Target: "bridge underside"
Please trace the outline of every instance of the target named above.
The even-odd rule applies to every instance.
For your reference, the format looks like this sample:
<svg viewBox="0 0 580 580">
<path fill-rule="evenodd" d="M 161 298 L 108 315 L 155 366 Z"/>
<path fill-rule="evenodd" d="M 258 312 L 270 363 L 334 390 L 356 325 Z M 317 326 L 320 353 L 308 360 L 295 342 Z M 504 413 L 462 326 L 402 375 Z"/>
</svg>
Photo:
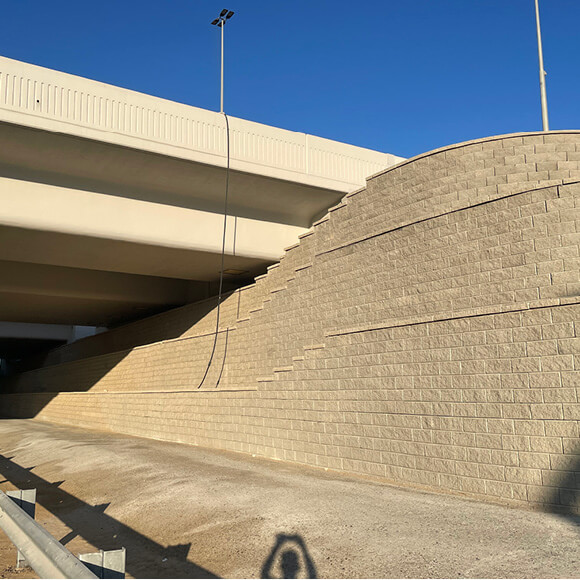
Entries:
<svg viewBox="0 0 580 580">
<path fill-rule="evenodd" d="M 248 283 L 282 256 L 314 222 L 347 193 L 363 185 L 367 176 L 399 161 L 396 156 L 235 118 L 1 57 L 0 61 L 0 359 L 19 350 L 16 338 L 3 334 L 3 322 L 67 325 L 112 326 L 214 295 L 223 268 L 228 290 Z M 227 231 L 223 264 L 222 259 L 226 182 L 228 186 Z"/>
<path fill-rule="evenodd" d="M 0 122 L 0 184 L 3 206 L 0 224 L 0 322 L 109 327 L 215 295 L 221 264 L 225 168 L 63 133 Z M 284 248 L 296 242 L 299 236 L 329 206 L 336 202 L 344 192 L 232 170 L 229 182 L 229 206 L 224 264 L 225 289 L 247 284 L 281 256 Z M 0 323 L 0 359 L 33 353 L 40 348 L 62 344 L 62 339 L 6 336 Z"/>
</svg>

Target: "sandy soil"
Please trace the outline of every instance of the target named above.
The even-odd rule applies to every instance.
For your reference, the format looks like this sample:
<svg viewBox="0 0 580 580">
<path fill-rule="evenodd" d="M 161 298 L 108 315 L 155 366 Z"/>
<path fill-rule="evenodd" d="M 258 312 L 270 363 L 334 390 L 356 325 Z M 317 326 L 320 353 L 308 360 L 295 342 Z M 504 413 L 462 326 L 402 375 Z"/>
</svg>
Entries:
<svg viewBox="0 0 580 580">
<path fill-rule="evenodd" d="M 127 547 L 127 577 L 143 578 L 282 577 L 413 578 L 578 577 L 580 573 L 580 519 L 486 504 L 449 496 L 418 492 L 302 467 L 188 446 L 76 429 L 28 420 L 1 420 L 0 431 L 0 489 L 36 487 L 38 491 L 38 518 L 44 526 L 74 553 Z M 0 532 L 0 578 L 30 578 L 30 571 L 14 572 L 15 550 Z"/>
</svg>

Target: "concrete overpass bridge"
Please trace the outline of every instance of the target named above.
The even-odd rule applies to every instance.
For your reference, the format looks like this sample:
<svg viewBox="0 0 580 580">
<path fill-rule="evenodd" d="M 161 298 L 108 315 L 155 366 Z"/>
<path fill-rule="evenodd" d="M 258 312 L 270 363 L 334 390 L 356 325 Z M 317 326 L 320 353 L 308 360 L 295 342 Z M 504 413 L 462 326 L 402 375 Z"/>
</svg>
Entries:
<svg viewBox="0 0 580 580">
<path fill-rule="evenodd" d="M 227 137 L 224 115 L 1 57 L 0 59 L 0 358 L 72 339 L 79 333 L 71 325 L 108 326 L 211 295 L 220 271 Z M 279 259 L 285 247 L 295 243 L 299 235 L 346 193 L 364 185 L 366 177 L 400 161 L 400 157 L 230 117 L 230 200 L 224 273 L 232 287 L 245 282 Z"/>
</svg>

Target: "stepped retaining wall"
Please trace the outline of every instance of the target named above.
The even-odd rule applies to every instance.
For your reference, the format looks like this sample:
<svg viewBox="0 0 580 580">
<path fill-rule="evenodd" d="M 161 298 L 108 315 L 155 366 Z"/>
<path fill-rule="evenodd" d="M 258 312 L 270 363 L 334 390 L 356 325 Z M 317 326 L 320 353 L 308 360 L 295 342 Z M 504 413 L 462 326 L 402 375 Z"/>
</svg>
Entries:
<svg viewBox="0 0 580 580">
<path fill-rule="evenodd" d="M 393 481 L 502 500 L 579 509 L 580 472 L 578 377 L 580 304 L 580 133 L 555 132 L 491 138 L 447 148 L 417 157 L 370 178 L 366 188 L 348 195 L 253 285 L 230 294 L 224 301 L 216 351 L 206 382 L 198 389 L 211 351 L 215 315 L 209 302 L 179 309 L 60 349 L 39 368 L 6 381 L 0 401 L 4 415 L 41 419 L 244 452 L 384 478 Z M 158 342 L 135 346 L 149 335 Z"/>
</svg>

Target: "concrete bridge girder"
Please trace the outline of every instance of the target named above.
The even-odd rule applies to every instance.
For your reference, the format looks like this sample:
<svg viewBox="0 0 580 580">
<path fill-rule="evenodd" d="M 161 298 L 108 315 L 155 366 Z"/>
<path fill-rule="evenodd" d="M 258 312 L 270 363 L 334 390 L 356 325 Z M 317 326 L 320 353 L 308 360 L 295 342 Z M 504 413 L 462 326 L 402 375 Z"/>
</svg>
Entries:
<svg viewBox="0 0 580 580">
<path fill-rule="evenodd" d="M 0 107 L 0 175 L 17 179 L 145 201 L 185 208 L 221 213 L 224 206 L 225 170 L 223 158 L 216 158 L 212 164 L 174 156 L 176 152 L 168 149 L 163 153 L 52 131 L 2 121 L 3 112 Z M 230 172 L 229 211 L 233 215 L 284 224 L 306 227 L 352 187 L 330 181 L 322 185 L 319 180 L 311 179 L 306 183 L 294 180 L 301 176 L 287 172 L 280 172 L 276 175 L 250 173 L 233 167 Z M 267 173 L 268 167 L 261 167 Z"/>
<path fill-rule="evenodd" d="M 78 239 L 75 249 L 80 258 L 74 266 L 200 280 L 210 280 L 218 278 L 222 245 L 223 215 L 204 211 L 114 196 L 9 178 L 0 177 L 3 205 L 0 217 L 0 228 L 8 228 L 4 235 L 19 243 L 4 244 L 0 252 L 0 259 L 16 259 L 29 262 L 37 262 L 36 252 L 44 253 L 37 239 L 27 244 L 26 237 L 33 232 L 45 234 L 46 241 L 54 244 L 58 253 L 51 252 L 53 264 L 61 264 L 61 254 L 68 255 L 72 252 L 58 246 L 58 239 L 50 234 L 74 236 Z M 256 267 L 279 259 L 285 246 L 292 245 L 305 228 L 230 215 L 227 219 L 226 252 L 232 262 L 242 261 L 244 267 L 252 264 Z M 100 254 L 96 256 L 84 251 L 84 242 L 104 252 L 107 240 L 143 246 L 190 252 L 189 274 L 185 274 L 183 270 L 173 271 L 167 253 L 160 252 L 164 259 L 161 263 L 131 267 L 115 264 L 123 261 L 123 248 L 130 252 L 129 246 L 115 245 L 115 255 Z M 200 267 L 195 266 L 199 259 Z"/>
<path fill-rule="evenodd" d="M 120 320 L 154 312 L 172 306 L 178 306 L 206 296 L 206 284 L 192 281 L 89 270 L 48 265 L 8 261 L 0 261 L 0 320 L 15 322 L 38 322 L 54 324 L 108 326 Z"/>
</svg>

